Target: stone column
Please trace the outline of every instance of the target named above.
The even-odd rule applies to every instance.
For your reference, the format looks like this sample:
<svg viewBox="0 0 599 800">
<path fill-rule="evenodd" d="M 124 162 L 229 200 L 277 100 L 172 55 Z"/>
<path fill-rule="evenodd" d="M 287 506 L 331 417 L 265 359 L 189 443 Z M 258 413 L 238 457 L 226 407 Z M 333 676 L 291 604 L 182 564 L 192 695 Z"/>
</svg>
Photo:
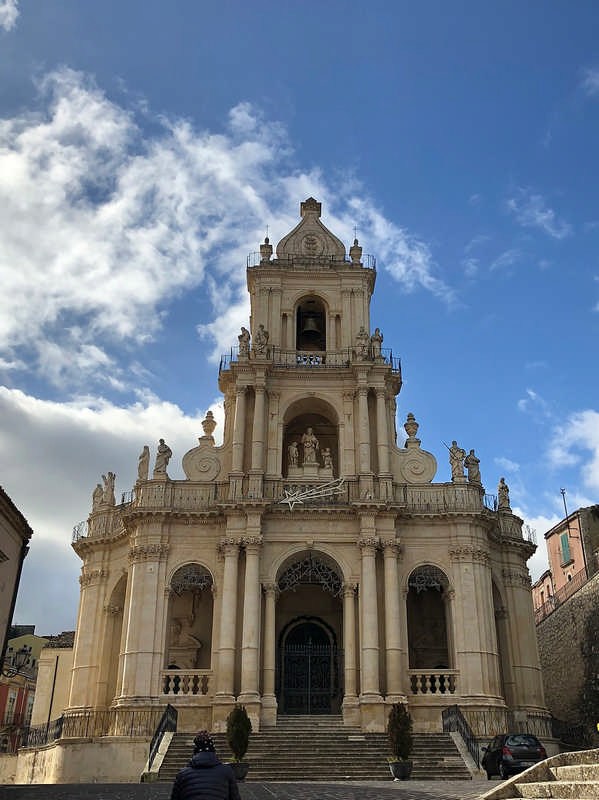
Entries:
<svg viewBox="0 0 599 800">
<path fill-rule="evenodd" d="M 278 587 L 276 583 L 263 584 L 265 599 L 264 635 L 263 688 L 262 711 L 262 724 L 267 725 L 276 725 L 277 702 L 275 692 L 276 644 L 276 629 L 275 625 L 276 615 L 276 601 L 278 594 Z"/>
<path fill-rule="evenodd" d="M 386 393 L 385 388 L 376 388 L 377 417 L 377 446 L 379 481 L 379 497 L 384 500 L 392 496 L 392 477 L 390 472 L 389 455 L 389 431 L 387 423 L 387 416 Z"/>
<path fill-rule="evenodd" d="M 262 482 L 264 466 L 265 438 L 265 389 L 264 385 L 257 384 L 255 387 L 255 400 L 253 426 L 252 449 L 252 463 L 250 476 L 249 493 L 253 497 L 257 498 L 262 496 Z"/>
<path fill-rule="evenodd" d="M 341 426 L 340 424 L 339 449 L 340 457 L 339 474 L 348 477 L 353 477 L 356 473 L 356 460 L 354 414 L 354 391 L 345 391 L 343 394 L 343 404 L 344 418 L 349 421 L 343 427 L 343 440 L 341 436 Z"/>
<path fill-rule="evenodd" d="M 244 538 L 246 561 L 243 613 L 241 677 L 241 694 L 239 700 L 246 706 L 258 700 L 258 666 L 259 644 L 260 614 L 260 601 L 259 564 L 262 539 L 259 535 Z"/>
<path fill-rule="evenodd" d="M 342 337 L 341 348 L 344 349 L 351 348 L 353 344 L 354 332 L 354 328 L 352 320 L 351 309 L 351 290 L 342 290 Z M 355 332 L 356 334 L 358 330 L 356 327 Z"/>
<path fill-rule="evenodd" d="M 235 416 L 232 447 L 232 465 L 230 478 L 229 493 L 230 499 L 235 499 L 241 497 L 243 476 L 246 420 L 246 386 L 237 386 L 236 391 Z"/>
<path fill-rule="evenodd" d="M 382 542 L 384 550 L 385 606 L 385 634 L 387 702 L 399 702 L 404 699 L 402 681 L 402 662 L 400 616 L 398 561 L 400 549 L 399 544 L 396 539 L 387 539 Z"/>
<path fill-rule="evenodd" d="M 361 562 L 360 602 L 361 618 L 361 690 L 360 699 L 362 723 L 362 729 L 369 731 L 384 730 L 384 716 L 379 684 L 379 651 L 376 564 L 376 550 L 378 543 L 374 526 L 374 515 L 364 515 L 361 519 L 361 529 L 362 537 L 358 543 L 362 551 Z"/>
<path fill-rule="evenodd" d="M 228 537 L 221 542 L 221 548 L 224 554 L 224 565 L 221 606 L 219 641 L 218 669 L 215 702 L 219 701 L 224 704 L 234 703 L 234 681 L 235 659 L 237 601 L 239 549 L 239 539 Z"/>
<path fill-rule="evenodd" d="M 279 408 L 280 392 L 268 391 L 268 411 L 267 442 L 266 478 L 273 479 L 280 475 L 281 471 L 281 462 L 280 451 L 278 446 Z"/>
<path fill-rule="evenodd" d="M 344 635 L 344 692 L 343 709 L 344 725 L 359 725 L 360 721 L 357 696 L 356 667 L 356 649 L 355 598 L 357 585 L 353 583 L 344 583 L 343 588 L 343 613 Z"/>
<path fill-rule="evenodd" d="M 129 553 L 131 593 L 127 617 L 124 621 L 125 633 L 121 689 L 117 704 L 123 706 L 150 702 L 154 696 L 153 689 L 159 682 L 159 673 L 163 665 L 163 643 L 156 640 L 156 625 L 164 598 L 162 588 L 164 580 L 164 569 L 169 547 L 156 539 L 131 546 Z"/>
<path fill-rule="evenodd" d="M 358 438 L 359 442 L 358 446 L 359 454 L 359 470 L 360 474 L 370 473 L 370 435 L 368 411 L 368 401 L 367 399 L 368 389 L 365 385 L 358 388 Z"/>
<path fill-rule="evenodd" d="M 81 587 L 77 631 L 74 645 L 73 666 L 69 703 L 71 709 L 93 707 L 99 668 L 99 657 L 100 635 L 98 627 L 101 623 L 103 615 L 102 610 L 105 600 L 105 589 L 107 573 L 104 569 L 86 564 L 79 579 Z M 93 622 L 89 626 L 80 624 L 83 619 Z"/>
</svg>

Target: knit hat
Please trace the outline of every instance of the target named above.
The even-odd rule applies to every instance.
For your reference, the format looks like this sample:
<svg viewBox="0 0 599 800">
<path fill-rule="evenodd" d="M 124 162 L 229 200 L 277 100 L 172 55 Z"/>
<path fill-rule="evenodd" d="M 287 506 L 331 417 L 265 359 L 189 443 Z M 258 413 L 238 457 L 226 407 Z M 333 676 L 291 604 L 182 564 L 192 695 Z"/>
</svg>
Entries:
<svg viewBox="0 0 599 800">
<path fill-rule="evenodd" d="M 215 747 L 214 742 L 208 731 L 202 730 L 195 736 L 193 741 L 194 745 L 194 753 L 198 753 L 204 751 L 215 751 Z"/>
</svg>

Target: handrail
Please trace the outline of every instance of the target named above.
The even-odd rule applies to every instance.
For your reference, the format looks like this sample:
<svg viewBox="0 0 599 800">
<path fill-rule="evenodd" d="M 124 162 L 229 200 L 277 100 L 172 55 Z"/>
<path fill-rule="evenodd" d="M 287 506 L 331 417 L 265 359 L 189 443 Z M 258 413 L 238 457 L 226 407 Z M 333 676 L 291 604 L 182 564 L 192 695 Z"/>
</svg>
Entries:
<svg viewBox="0 0 599 800">
<path fill-rule="evenodd" d="M 176 708 L 168 704 L 160 720 L 150 743 L 148 763 L 148 772 L 151 768 L 165 733 L 170 732 L 176 732 L 177 728 L 177 723 L 178 713 Z"/>
<path fill-rule="evenodd" d="M 317 269 L 359 267 L 376 271 L 376 260 L 375 256 L 363 253 L 357 263 L 350 258 L 331 255 L 308 255 L 300 253 L 288 253 L 281 256 L 276 256 L 272 259 L 264 259 L 260 252 L 255 251 L 248 254 L 246 261 L 247 268 L 271 266 L 282 268 L 290 266 L 312 270 Z"/>
<path fill-rule="evenodd" d="M 571 580 L 561 587 L 541 605 L 534 610 L 535 624 L 539 624 L 551 614 L 566 600 L 579 590 L 587 581 L 587 576 L 586 567 L 584 567 L 576 573 L 575 573 Z"/>
<path fill-rule="evenodd" d="M 458 705 L 452 705 L 442 711 L 443 732 L 449 732 L 454 731 L 459 733 L 465 744 L 477 767 L 480 768 L 480 762 L 478 744 L 476 738 L 467 721 L 461 712 Z"/>
</svg>

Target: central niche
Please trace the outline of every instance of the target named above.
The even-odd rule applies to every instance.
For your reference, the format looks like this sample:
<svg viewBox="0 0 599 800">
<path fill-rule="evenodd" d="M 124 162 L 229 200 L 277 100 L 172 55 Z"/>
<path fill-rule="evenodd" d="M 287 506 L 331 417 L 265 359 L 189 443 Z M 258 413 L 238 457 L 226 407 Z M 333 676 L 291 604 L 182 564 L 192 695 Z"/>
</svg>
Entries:
<svg viewBox="0 0 599 800">
<path fill-rule="evenodd" d="M 291 480 L 330 480 L 339 475 L 338 446 L 337 426 L 324 415 L 312 411 L 295 416 L 285 427 L 283 442 L 283 456 L 282 475 Z"/>
<path fill-rule="evenodd" d="M 296 351 L 326 351 L 326 318 L 324 304 L 318 298 L 312 297 L 302 298 L 297 307 L 296 322 Z"/>
</svg>

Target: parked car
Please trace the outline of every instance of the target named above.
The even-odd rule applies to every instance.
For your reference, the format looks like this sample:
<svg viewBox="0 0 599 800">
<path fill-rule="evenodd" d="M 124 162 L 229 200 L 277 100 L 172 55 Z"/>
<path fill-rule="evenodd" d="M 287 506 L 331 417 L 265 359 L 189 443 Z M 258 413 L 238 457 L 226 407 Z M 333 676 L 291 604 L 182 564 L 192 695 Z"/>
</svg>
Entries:
<svg viewBox="0 0 599 800">
<path fill-rule="evenodd" d="M 484 755 L 482 761 L 482 766 L 490 780 L 493 775 L 498 775 L 503 779 L 524 770 L 547 757 L 546 751 L 534 734 L 504 734 L 496 736 L 487 747 L 483 747 Z"/>
</svg>

